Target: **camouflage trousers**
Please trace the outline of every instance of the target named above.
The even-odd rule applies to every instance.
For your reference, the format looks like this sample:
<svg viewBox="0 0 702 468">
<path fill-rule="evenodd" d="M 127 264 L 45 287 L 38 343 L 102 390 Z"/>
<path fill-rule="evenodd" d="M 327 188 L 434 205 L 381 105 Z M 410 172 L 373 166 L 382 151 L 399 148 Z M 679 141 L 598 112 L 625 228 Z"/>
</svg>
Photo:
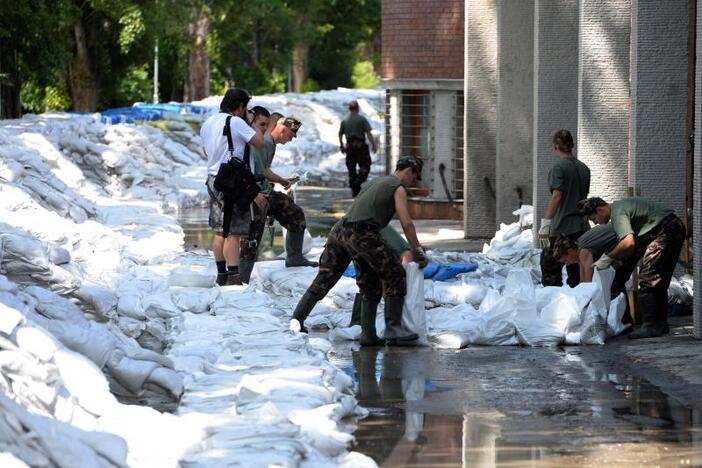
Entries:
<svg viewBox="0 0 702 468">
<path fill-rule="evenodd" d="M 565 265 L 554 258 L 552 245 L 553 247 L 555 244 L 556 237 L 549 238 L 551 247 L 543 249 L 540 258 L 540 264 L 542 276 L 542 286 L 562 286 L 562 268 Z M 576 287 L 580 282 L 580 273 L 579 266 L 577 263 L 566 267 L 568 278 L 567 282 L 570 287 Z M 571 240 L 576 241 L 584 232 L 566 235 Z"/>
<path fill-rule="evenodd" d="M 362 229 L 340 220 L 333 227 L 330 232 L 323 252 L 320 258 L 319 271 L 313 282 L 307 291 L 321 300 L 338 281 L 351 261 L 353 261 L 357 276 L 356 281 L 362 297 L 371 302 L 379 302 L 382 296 L 391 297 L 404 297 L 406 293 L 406 278 L 404 269 L 397 254 L 386 245 L 378 229 Z"/>
<path fill-rule="evenodd" d="M 676 215 L 672 214 L 665 218 L 662 222 L 651 231 L 637 239 L 637 247 L 636 258 L 642 258 L 642 266 L 639 272 L 639 288 L 641 293 L 660 291 L 667 291 L 679 257 L 685 237 L 685 228 L 683 223 Z"/>
<path fill-rule="evenodd" d="M 256 240 L 255 244 L 246 239 L 242 239 L 240 246 L 240 259 L 246 261 L 255 261 L 257 256 L 258 249 L 265 227 L 266 217 L 270 216 L 280 223 L 287 230 L 293 232 L 303 232 L 306 227 L 306 221 L 304 213 L 301 207 L 294 202 L 291 197 L 280 192 L 273 191 L 265 195 L 269 204 L 266 212 L 261 212 L 256 206 L 256 213 L 250 238 Z"/>
<path fill-rule="evenodd" d="M 353 198 L 360 192 L 361 186 L 367 179 L 370 172 L 371 163 L 371 159 L 368 145 L 362 140 L 355 138 L 351 138 L 348 142 L 346 152 L 346 157 L 345 161 L 349 177 L 349 185 L 351 189 Z"/>
</svg>

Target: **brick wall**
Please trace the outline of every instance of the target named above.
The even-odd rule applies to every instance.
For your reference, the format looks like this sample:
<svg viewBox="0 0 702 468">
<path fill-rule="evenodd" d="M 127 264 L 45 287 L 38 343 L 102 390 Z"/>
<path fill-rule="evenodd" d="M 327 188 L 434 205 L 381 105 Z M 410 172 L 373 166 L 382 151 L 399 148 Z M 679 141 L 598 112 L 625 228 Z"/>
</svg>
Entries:
<svg viewBox="0 0 702 468">
<path fill-rule="evenodd" d="M 463 79 L 463 60 L 464 0 L 448 0 L 438 3 L 432 0 L 382 0 L 382 78 L 387 79 Z"/>
</svg>

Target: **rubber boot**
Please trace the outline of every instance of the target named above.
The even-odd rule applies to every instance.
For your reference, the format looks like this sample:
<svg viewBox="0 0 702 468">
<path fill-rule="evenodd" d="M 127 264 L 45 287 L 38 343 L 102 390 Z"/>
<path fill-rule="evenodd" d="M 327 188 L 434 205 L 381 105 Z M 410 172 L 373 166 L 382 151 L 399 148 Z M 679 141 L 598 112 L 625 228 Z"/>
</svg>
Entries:
<svg viewBox="0 0 702 468">
<path fill-rule="evenodd" d="M 658 321 L 662 326 L 663 334 L 668 334 L 670 330 L 667 318 L 668 314 L 668 291 L 662 288 L 655 291 L 654 295 L 655 294 L 657 298 L 657 306 L 658 315 L 657 317 Z"/>
<path fill-rule="evenodd" d="M 359 292 L 355 294 L 354 301 L 352 311 L 351 320 L 348 326 L 350 327 L 356 325 L 361 325 L 362 303 L 362 298 Z"/>
<path fill-rule="evenodd" d="M 294 232 L 288 231 L 285 242 L 286 255 L 286 259 L 285 263 L 286 267 L 292 267 L 305 266 L 314 267 L 318 266 L 318 262 L 312 262 L 306 259 L 302 253 L 302 250 L 304 238 L 304 231 L 300 232 Z"/>
<path fill-rule="evenodd" d="M 381 339 L 377 336 L 375 322 L 377 313 L 378 303 L 365 300 L 361 300 L 361 322 L 362 332 L 359 340 L 360 346 L 379 346 L 384 344 L 385 340 Z"/>
<path fill-rule="evenodd" d="M 655 294 L 652 292 L 647 292 L 638 294 L 637 306 L 640 311 L 642 319 L 642 324 L 634 331 L 627 336 L 631 339 L 638 339 L 656 337 L 661 337 L 664 333 L 664 324 L 659 319 L 659 309 Z"/>
<path fill-rule="evenodd" d="M 227 282 L 228 277 L 228 273 L 218 273 L 217 275 L 216 284 L 220 286 L 225 286 Z"/>
<path fill-rule="evenodd" d="M 227 278 L 225 286 L 239 285 L 243 284 L 241 280 L 240 273 L 228 273 Z"/>
<path fill-rule="evenodd" d="M 412 346 L 417 345 L 418 335 L 407 329 L 402 323 L 402 316 L 404 301 L 404 296 L 385 297 L 385 325 L 386 323 L 385 334 L 386 343 L 390 346 Z"/>
<path fill-rule="evenodd" d="M 251 275 L 255 262 L 248 260 L 240 260 L 239 265 L 239 270 L 240 278 L 242 283 L 249 284 Z"/>
<path fill-rule="evenodd" d="M 275 230 L 273 225 L 266 225 L 262 238 L 258 256 L 258 260 L 276 260 L 277 256 L 274 251 L 273 247 L 274 241 Z"/>
<path fill-rule="evenodd" d="M 308 329 L 304 326 L 304 322 L 311 312 L 312 310 L 319 300 L 316 296 L 308 292 L 306 292 L 298 303 L 293 313 L 292 320 L 298 320 L 300 327 L 300 332 L 304 333 L 308 333 Z M 291 330 L 293 324 L 291 322 Z"/>
</svg>

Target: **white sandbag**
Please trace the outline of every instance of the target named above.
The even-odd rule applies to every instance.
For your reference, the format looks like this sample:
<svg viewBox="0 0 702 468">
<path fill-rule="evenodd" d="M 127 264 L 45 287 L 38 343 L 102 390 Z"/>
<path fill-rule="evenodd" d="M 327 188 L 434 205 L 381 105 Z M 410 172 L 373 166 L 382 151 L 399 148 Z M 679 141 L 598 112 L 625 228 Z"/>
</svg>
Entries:
<svg viewBox="0 0 702 468">
<path fill-rule="evenodd" d="M 424 275 L 415 261 L 404 265 L 406 273 L 407 291 L 403 308 L 402 317 L 402 324 L 409 330 L 417 334 L 419 343 L 421 344 L 428 345 L 427 336 L 427 330 L 426 313 L 424 305 Z"/>
<path fill-rule="evenodd" d="M 328 338 L 330 342 L 353 341 L 358 340 L 361 334 L 361 329 L 360 325 L 354 325 L 350 327 L 340 328 L 339 327 L 331 329 L 328 334 Z"/>
<path fill-rule="evenodd" d="M 626 311 L 627 299 L 625 295 L 621 293 L 614 299 L 610 303 L 606 324 L 606 330 L 607 338 L 610 338 L 619 335 L 629 328 L 630 324 L 626 324 L 622 323 L 622 319 Z"/>
<path fill-rule="evenodd" d="M 432 339 L 434 347 L 438 348 L 459 349 L 466 347 L 469 343 L 468 337 L 464 334 L 456 332 L 444 332 L 433 336 Z"/>
</svg>

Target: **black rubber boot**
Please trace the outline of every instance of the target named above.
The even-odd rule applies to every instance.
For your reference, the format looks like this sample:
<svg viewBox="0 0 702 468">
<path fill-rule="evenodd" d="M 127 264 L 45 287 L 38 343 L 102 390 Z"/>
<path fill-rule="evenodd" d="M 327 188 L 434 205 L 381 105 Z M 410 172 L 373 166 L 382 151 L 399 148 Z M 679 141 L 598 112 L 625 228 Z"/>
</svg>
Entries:
<svg viewBox="0 0 702 468">
<path fill-rule="evenodd" d="M 627 336 L 631 339 L 638 339 L 656 337 L 661 337 L 664 333 L 665 324 L 659 320 L 659 309 L 655 293 L 651 292 L 638 294 L 637 306 L 640 312 L 642 319 L 642 324 L 634 331 Z"/>
<path fill-rule="evenodd" d="M 285 263 L 286 267 L 295 267 L 302 266 L 317 267 L 318 263 L 307 260 L 302 253 L 303 242 L 304 240 L 304 231 L 300 232 L 294 232 L 288 231 L 286 237 L 285 243 L 286 255 L 286 259 Z"/>
<path fill-rule="evenodd" d="M 300 324 L 300 332 L 304 333 L 308 333 L 308 329 L 304 326 L 304 322 L 311 312 L 312 310 L 319 300 L 316 296 L 308 292 L 306 292 L 298 303 L 293 313 L 292 319 L 296 319 Z"/>
<path fill-rule="evenodd" d="M 380 346 L 384 344 L 385 340 L 381 339 L 377 336 L 375 322 L 377 313 L 378 303 L 365 300 L 361 300 L 361 321 L 362 333 L 359 340 L 360 346 Z"/>
<path fill-rule="evenodd" d="M 351 320 L 349 324 L 349 327 L 356 325 L 361 325 L 361 321 L 362 299 L 360 293 L 356 293 L 354 300 L 352 311 Z"/>
<path fill-rule="evenodd" d="M 417 343 L 418 335 L 412 332 L 402 325 L 402 316 L 404 301 L 404 297 L 400 296 L 385 297 L 385 322 L 386 326 L 384 335 L 386 340 L 386 344 L 390 346 L 415 346 Z"/>
<path fill-rule="evenodd" d="M 248 260 L 240 260 L 239 265 L 239 272 L 242 283 L 249 284 L 251 275 L 255 262 Z"/>
<path fill-rule="evenodd" d="M 668 314 L 668 291 L 662 288 L 656 290 L 654 294 L 656 295 L 658 308 L 657 309 L 658 314 L 657 316 L 657 320 L 662 326 L 663 334 L 668 334 L 670 331 L 668 322 L 667 318 Z"/>
<path fill-rule="evenodd" d="M 217 276 L 216 280 L 216 284 L 220 286 L 225 286 L 227 282 L 228 277 L 228 273 L 218 273 Z"/>
</svg>

